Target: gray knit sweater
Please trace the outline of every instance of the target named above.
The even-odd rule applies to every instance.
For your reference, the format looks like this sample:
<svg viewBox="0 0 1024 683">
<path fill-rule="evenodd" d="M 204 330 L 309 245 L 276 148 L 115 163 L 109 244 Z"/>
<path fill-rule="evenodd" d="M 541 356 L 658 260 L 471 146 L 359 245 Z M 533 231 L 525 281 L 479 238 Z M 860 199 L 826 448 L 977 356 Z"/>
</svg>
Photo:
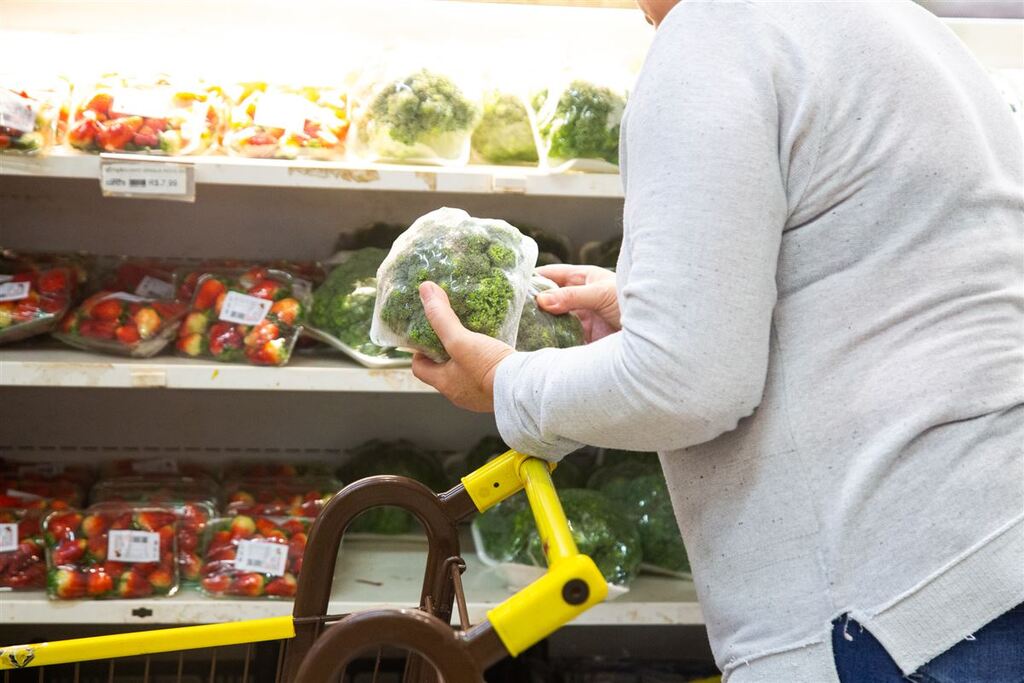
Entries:
<svg viewBox="0 0 1024 683">
<path fill-rule="evenodd" d="M 623 331 L 581 348 L 513 354 L 499 366 L 494 405 L 501 435 L 516 449 L 556 459 L 584 444 L 660 452 L 717 660 L 730 682 L 836 682 L 829 635 L 831 619 L 848 612 L 880 640 L 908 673 L 1024 599 L 1024 153 L 1019 130 L 983 70 L 949 29 L 908 0 L 891 2 L 684 2 L 662 23 L 633 93 L 623 127 L 624 241 L 617 271 Z"/>
</svg>

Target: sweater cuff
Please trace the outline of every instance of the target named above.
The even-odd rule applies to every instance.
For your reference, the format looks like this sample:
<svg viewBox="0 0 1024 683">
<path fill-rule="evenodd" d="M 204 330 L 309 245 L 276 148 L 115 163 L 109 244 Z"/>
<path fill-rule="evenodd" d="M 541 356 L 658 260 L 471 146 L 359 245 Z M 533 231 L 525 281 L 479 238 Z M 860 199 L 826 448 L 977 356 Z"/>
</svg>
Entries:
<svg viewBox="0 0 1024 683">
<path fill-rule="evenodd" d="M 535 421 L 530 416 L 530 406 L 520 405 L 517 397 L 515 381 L 526 377 L 526 366 L 532 357 L 538 356 L 540 352 L 516 352 L 506 357 L 499 365 L 495 374 L 493 392 L 494 411 L 498 431 L 505 443 L 518 452 L 554 462 L 558 461 L 567 454 L 578 449 L 583 445 L 574 441 L 552 435 L 543 435 Z M 528 401 L 532 392 L 525 392 L 525 397 Z M 541 407 L 534 406 L 535 411 Z"/>
</svg>

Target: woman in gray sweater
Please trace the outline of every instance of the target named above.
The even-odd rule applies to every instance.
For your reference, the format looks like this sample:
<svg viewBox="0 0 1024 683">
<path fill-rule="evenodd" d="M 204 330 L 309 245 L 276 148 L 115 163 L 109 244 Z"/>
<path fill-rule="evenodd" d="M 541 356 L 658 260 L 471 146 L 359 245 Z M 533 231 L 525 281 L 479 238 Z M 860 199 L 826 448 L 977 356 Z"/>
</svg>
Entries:
<svg viewBox="0 0 1024 683">
<path fill-rule="evenodd" d="M 465 409 L 494 412 L 503 439 L 520 451 L 555 460 L 585 444 L 660 453 L 719 667 L 731 683 L 870 682 L 912 680 L 998 683 L 1024 681 L 1024 543 L 1024 153 L 1019 130 L 985 73 L 955 36 L 933 16 L 910 2 L 647 2 L 639 3 L 658 30 L 623 121 L 620 156 L 625 193 L 624 238 L 616 272 L 560 265 L 545 272 L 566 287 L 541 304 L 554 312 L 577 311 L 586 321 L 590 343 L 580 348 L 522 353 L 461 327 L 441 289 L 427 282 L 420 291 L 429 317 L 452 359 L 442 365 L 417 356 L 413 372 Z"/>
</svg>

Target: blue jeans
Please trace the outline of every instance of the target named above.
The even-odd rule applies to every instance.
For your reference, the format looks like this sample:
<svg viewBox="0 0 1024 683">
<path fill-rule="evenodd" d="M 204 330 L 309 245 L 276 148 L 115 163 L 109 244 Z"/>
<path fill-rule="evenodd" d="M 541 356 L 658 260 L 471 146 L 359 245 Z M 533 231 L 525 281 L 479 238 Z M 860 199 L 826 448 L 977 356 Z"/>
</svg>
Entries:
<svg viewBox="0 0 1024 683">
<path fill-rule="evenodd" d="M 841 683 L 1006 683 L 1024 683 L 1024 603 L 1012 609 L 926 664 L 915 672 L 905 677 L 880 643 L 854 620 L 841 617 L 833 623 L 832 641 L 836 666 Z"/>
</svg>

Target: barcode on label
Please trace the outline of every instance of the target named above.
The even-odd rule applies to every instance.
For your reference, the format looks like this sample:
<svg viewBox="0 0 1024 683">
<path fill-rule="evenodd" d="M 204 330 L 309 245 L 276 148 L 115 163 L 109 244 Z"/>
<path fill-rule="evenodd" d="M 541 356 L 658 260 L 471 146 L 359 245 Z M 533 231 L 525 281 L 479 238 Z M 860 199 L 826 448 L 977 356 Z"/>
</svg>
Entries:
<svg viewBox="0 0 1024 683">
<path fill-rule="evenodd" d="M 272 305 L 271 301 L 231 291 L 226 294 L 219 316 L 220 320 L 237 324 L 252 325 L 260 323 L 268 313 Z"/>
<path fill-rule="evenodd" d="M 30 283 L 26 281 L 20 281 L 16 282 L 6 282 L 0 285 L 0 301 L 16 301 L 26 298 L 29 294 L 31 287 Z"/>
<path fill-rule="evenodd" d="M 17 550 L 19 544 L 18 537 L 18 523 L 2 523 L 0 526 L 0 553 L 9 552 Z"/>
<path fill-rule="evenodd" d="M 239 540 L 235 562 L 235 568 L 240 571 L 252 571 L 277 576 L 283 576 L 286 570 L 288 555 L 288 545 L 264 541 L 250 540 Z"/>
<path fill-rule="evenodd" d="M 115 561 L 141 563 L 158 562 L 160 558 L 160 543 L 159 534 L 155 532 L 128 530 L 110 530 L 108 537 L 108 558 Z"/>
<path fill-rule="evenodd" d="M 139 178 L 129 178 L 128 181 L 129 187 L 146 187 L 146 180 Z"/>
<path fill-rule="evenodd" d="M 139 474 L 178 474 L 177 462 L 172 459 L 148 459 L 136 461 L 132 463 L 132 472 Z"/>
<path fill-rule="evenodd" d="M 174 297 L 174 286 L 169 282 L 147 275 L 140 282 L 136 288 L 135 293 L 137 296 L 149 297 L 157 299 L 169 299 Z"/>
</svg>

